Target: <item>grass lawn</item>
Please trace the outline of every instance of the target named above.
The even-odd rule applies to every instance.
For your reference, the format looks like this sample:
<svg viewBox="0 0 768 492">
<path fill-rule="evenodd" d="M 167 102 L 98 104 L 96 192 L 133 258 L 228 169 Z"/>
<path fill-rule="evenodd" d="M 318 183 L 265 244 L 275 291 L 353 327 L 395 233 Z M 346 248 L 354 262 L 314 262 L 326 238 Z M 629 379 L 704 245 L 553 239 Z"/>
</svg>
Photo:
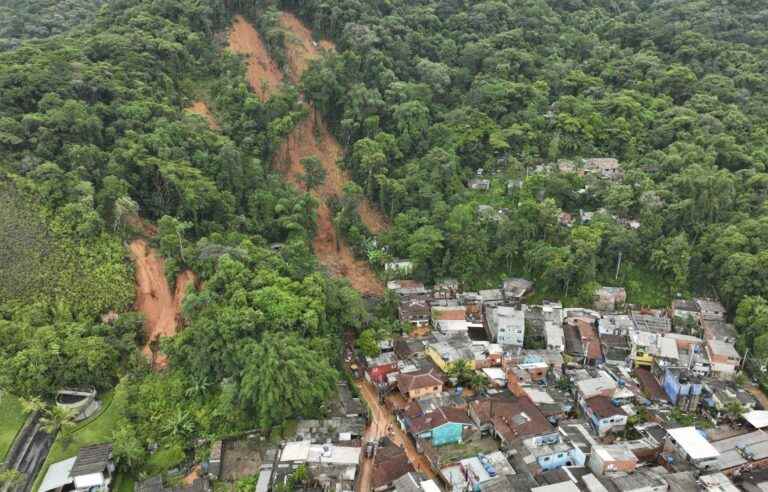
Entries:
<svg viewBox="0 0 768 492">
<path fill-rule="evenodd" d="M 15 437 L 25 421 L 27 415 L 23 408 L 21 401 L 16 397 L 6 393 L 0 392 L 0 462 L 3 461 L 15 438 Z"/>
<path fill-rule="evenodd" d="M 102 443 L 111 441 L 113 432 L 116 428 L 115 422 L 119 414 L 119 404 L 113 404 L 114 391 L 105 394 L 101 399 L 102 407 L 98 414 L 83 422 L 78 423 L 75 428 L 70 431 L 65 440 L 60 433 L 56 439 L 42 468 L 36 479 L 33 490 L 37 489 L 50 464 L 75 456 L 81 448 L 88 445 Z M 68 441 L 65 447 L 64 440 Z"/>
</svg>

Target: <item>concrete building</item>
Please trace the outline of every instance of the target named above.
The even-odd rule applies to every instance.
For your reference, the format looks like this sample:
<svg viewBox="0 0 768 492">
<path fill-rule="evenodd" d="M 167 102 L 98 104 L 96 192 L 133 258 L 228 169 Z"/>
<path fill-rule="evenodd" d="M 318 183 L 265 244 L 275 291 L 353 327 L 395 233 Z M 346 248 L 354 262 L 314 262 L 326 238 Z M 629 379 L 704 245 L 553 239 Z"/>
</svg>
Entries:
<svg viewBox="0 0 768 492">
<path fill-rule="evenodd" d="M 668 434 L 664 449 L 664 453 L 673 453 L 678 459 L 683 461 L 700 470 L 717 470 L 717 461 L 720 453 L 694 426 L 686 427 L 666 430 Z"/>
<path fill-rule="evenodd" d="M 626 444 L 614 444 L 612 445 L 601 445 L 593 446 L 591 454 L 589 459 L 588 466 L 596 475 L 602 476 L 620 472 L 632 472 L 636 469 L 639 460 Z"/>
</svg>

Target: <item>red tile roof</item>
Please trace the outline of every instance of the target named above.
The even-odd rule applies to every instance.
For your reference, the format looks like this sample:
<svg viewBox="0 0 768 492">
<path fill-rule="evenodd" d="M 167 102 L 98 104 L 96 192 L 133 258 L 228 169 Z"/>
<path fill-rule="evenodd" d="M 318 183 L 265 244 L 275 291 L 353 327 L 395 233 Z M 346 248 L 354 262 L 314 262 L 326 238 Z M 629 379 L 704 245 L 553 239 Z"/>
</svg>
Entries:
<svg viewBox="0 0 768 492">
<path fill-rule="evenodd" d="M 420 389 L 443 385 L 445 383 L 446 379 L 442 372 L 436 368 L 432 368 L 425 371 L 420 371 L 412 373 L 401 373 L 398 379 L 398 389 L 402 394 L 406 394 L 411 391 L 418 389 Z"/>
<path fill-rule="evenodd" d="M 433 429 L 450 422 L 452 423 L 471 424 L 472 422 L 466 411 L 458 408 L 448 407 L 446 408 L 439 408 L 420 417 L 413 418 L 408 425 L 408 429 L 411 433 L 418 434 Z"/>
<path fill-rule="evenodd" d="M 612 403 L 611 399 L 602 395 L 598 395 L 586 400 L 587 406 L 592 409 L 592 411 L 596 413 L 599 418 L 606 418 L 619 415 L 618 416 L 627 415 L 625 411 Z"/>
<path fill-rule="evenodd" d="M 667 396 L 665 392 L 650 372 L 645 368 L 635 368 L 635 374 L 639 380 L 642 388 L 649 399 L 659 401 L 668 401 Z"/>
<path fill-rule="evenodd" d="M 491 422 L 496 430 L 505 440 L 509 441 L 517 437 L 526 438 L 552 432 L 554 428 L 541 411 L 527 395 L 509 400 L 486 399 L 473 402 L 472 407 L 482 422 Z"/>
<path fill-rule="evenodd" d="M 390 443 L 389 445 L 379 447 L 374 458 L 372 485 L 374 489 L 388 485 L 393 481 L 407 473 L 415 471 L 404 450 L 396 445 Z"/>
</svg>

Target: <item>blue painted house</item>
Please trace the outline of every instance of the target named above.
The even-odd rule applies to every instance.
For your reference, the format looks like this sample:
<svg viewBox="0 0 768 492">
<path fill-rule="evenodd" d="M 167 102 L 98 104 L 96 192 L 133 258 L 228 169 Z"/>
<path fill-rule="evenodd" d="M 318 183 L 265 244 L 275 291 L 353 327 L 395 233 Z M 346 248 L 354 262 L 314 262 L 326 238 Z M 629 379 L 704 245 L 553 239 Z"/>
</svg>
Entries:
<svg viewBox="0 0 768 492">
<path fill-rule="evenodd" d="M 702 394 L 703 389 L 700 377 L 691 372 L 686 369 L 676 368 L 665 368 L 662 386 L 671 403 L 687 411 L 693 411 L 697 410 Z"/>
<path fill-rule="evenodd" d="M 464 430 L 473 426 L 472 421 L 465 410 L 457 408 L 439 408 L 431 412 L 421 415 L 412 416 L 402 415 L 398 419 L 402 427 L 415 438 L 431 441 L 433 446 L 459 443 L 463 442 Z"/>
</svg>

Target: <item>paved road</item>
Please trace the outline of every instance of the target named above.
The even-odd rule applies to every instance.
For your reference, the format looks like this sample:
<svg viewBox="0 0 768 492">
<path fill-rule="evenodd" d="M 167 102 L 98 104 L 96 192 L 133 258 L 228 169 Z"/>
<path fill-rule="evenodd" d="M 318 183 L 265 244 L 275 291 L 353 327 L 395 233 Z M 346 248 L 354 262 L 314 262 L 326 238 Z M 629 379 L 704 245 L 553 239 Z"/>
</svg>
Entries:
<svg viewBox="0 0 768 492">
<path fill-rule="evenodd" d="M 416 470 L 425 474 L 428 478 L 438 480 L 425 457 L 417 452 L 414 444 L 397 425 L 391 412 L 379 402 L 377 391 L 371 384 L 364 380 L 358 380 L 355 384 L 371 410 L 371 423 L 365 435 L 365 441 L 382 437 L 387 434 L 387 428 L 390 424 L 394 432 L 390 437 L 394 443 L 404 447 L 407 455 Z M 371 484 L 373 468 L 371 459 L 363 459 L 357 492 L 368 492 L 372 489 Z"/>
</svg>

